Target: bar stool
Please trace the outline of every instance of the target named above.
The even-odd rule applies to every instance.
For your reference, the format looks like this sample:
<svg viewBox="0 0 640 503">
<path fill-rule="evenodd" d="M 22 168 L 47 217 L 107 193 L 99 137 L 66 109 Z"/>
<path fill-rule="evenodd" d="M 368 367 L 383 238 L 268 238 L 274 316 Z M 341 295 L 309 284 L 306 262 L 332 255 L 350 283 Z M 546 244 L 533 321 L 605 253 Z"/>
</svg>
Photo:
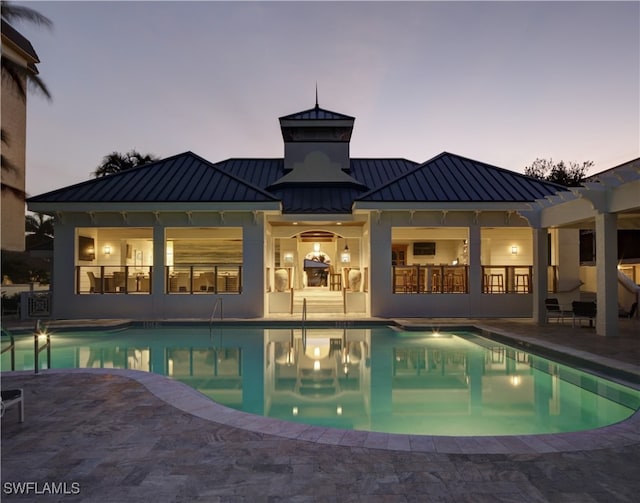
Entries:
<svg viewBox="0 0 640 503">
<path fill-rule="evenodd" d="M 494 293 L 495 290 L 497 290 L 497 293 L 504 293 L 504 283 L 502 274 L 489 274 L 489 289 L 490 293 Z"/>
<path fill-rule="evenodd" d="M 438 270 L 433 270 L 432 275 L 431 287 L 431 291 L 434 293 L 439 293 L 441 290 L 440 271 Z"/>
<path fill-rule="evenodd" d="M 522 292 L 523 293 L 529 293 L 529 274 L 515 274 L 515 289 L 516 293 Z"/>
<path fill-rule="evenodd" d="M 342 288 L 342 275 L 339 273 L 331 273 L 330 276 L 330 290 L 332 291 L 337 290 L 341 290 Z"/>
</svg>

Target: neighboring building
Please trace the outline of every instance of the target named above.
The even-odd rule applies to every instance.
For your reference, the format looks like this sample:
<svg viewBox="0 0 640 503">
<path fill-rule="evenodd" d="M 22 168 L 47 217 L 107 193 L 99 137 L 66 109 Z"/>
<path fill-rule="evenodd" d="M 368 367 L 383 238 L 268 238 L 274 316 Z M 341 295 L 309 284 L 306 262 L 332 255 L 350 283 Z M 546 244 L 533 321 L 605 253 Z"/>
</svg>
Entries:
<svg viewBox="0 0 640 503">
<path fill-rule="evenodd" d="M 7 141 L 2 143 L 2 155 L 14 169 L 8 169 L 4 165 L 1 172 L 2 191 L 1 196 L 1 246 L 2 250 L 19 251 L 24 251 L 25 247 L 25 168 L 26 146 L 26 97 L 22 97 L 3 75 L 1 93 L 1 128 L 7 135 Z M 3 20 L 1 26 L 2 50 L 2 55 L 26 67 L 35 74 L 38 74 L 36 65 L 40 61 L 30 42 Z"/>
<path fill-rule="evenodd" d="M 53 312 L 57 318 L 130 318 L 152 320 L 175 318 L 209 318 L 217 297 L 223 295 L 225 318 L 259 318 L 300 312 L 301 299 L 308 298 L 308 313 L 347 314 L 380 317 L 528 317 L 544 321 L 544 300 L 550 290 L 557 291 L 580 280 L 577 228 L 561 228 L 567 221 L 545 224 L 553 205 L 581 198 L 580 189 L 571 192 L 560 186 L 445 152 L 421 164 L 401 158 L 367 159 L 350 158 L 349 145 L 355 118 L 318 107 L 279 118 L 284 142 L 284 159 L 231 159 L 213 164 L 190 151 L 118 174 L 88 181 L 28 199 L 29 209 L 55 216 Z M 636 169 L 625 181 L 637 187 L 640 177 Z M 630 212 L 626 199 L 618 209 Z M 579 296 L 579 289 L 569 287 L 566 291 Z"/>
</svg>

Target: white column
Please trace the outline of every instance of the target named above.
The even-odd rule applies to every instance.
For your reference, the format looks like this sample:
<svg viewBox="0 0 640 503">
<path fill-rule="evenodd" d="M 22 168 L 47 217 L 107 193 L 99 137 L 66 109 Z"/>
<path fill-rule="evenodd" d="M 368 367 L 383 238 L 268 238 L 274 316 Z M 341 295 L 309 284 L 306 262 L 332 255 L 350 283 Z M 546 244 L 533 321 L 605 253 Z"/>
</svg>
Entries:
<svg viewBox="0 0 640 503">
<path fill-rule="evenodd" d="M 154 318 L 155 316 L 157 319 L 165 317 L 163 300 L 165 295 L 165 267 L 166 263 L 165 240 L 165 226 L 156 223 L 153 228 L 153 268 L 151 276 L 151 292 Z"/>
<path fill-rule="evenodd" d="M 481 252 L 481 234 L 479 225 L 473 225 L 469 227 L 469 239 L 468 243 L 469 263 L 469 294 L 477 299 L 482 292 L 482 275 Z"/>
<path fill-rule="evenodd" d="M 545 323 L 545 300 L 548 294 L 548 283 L 547 279 L 548 263 L 548 230 L 545 228 L 532 228 L 533 238 L 533 276 L 532 280 L 533 292 L 533 321 L 539 323 Z"/>
<path fill-rule="evenodd" d="M 596 248 L 597 307 L 596 334 L 604 336 L 618 336 L 618 330 L 617 252 L 617 215 L 609 213 L 598 213 L 595 218 Z"/>
<path fill-rule="evenodd" d="M 371 316 L 384 316 L 388 315 L 387 299 L 392 295 L 391 262 L 391 247 L 392 243 L 391 236 L 391 228 L 390 223 L 383 217 L 379 223 L 376 215 L 372 215 L 370 234 L 371 240 L 370 267 L 370 284 Z"/>
</svg>

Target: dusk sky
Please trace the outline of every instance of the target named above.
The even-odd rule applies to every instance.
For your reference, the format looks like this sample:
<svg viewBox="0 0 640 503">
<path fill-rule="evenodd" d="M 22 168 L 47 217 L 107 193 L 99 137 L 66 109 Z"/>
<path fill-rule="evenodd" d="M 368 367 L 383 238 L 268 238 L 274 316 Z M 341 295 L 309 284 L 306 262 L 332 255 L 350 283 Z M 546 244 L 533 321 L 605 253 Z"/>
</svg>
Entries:
<svg viewBox="0 0 640 503">
<path fill-rule="evenodd" d="M 32 196 L 89 179 L 105 153 L 133 149 L 163 157 L 190 150 L 214 163 L 232 157 L 283 157 L 283 144 L 277 117 L 314 107 L 317 81 L 320 107 L 356 117 L 351 144 L 351 157 L 404 157 L 421 163 L 445 150 L 519 172 L 538 157 L 580 162 L 594 160 L 593 174 L 640 156 L 640 2 L 350 2 L 16 2 L 36 9 L 55 23 L 52 31 L 25 24 L 15 25 L 32 43 L 40 58 L 39 72 L 54 97 L 51 102 L 33 93 L 28 100 L 27 193 Z"/>
</svg>

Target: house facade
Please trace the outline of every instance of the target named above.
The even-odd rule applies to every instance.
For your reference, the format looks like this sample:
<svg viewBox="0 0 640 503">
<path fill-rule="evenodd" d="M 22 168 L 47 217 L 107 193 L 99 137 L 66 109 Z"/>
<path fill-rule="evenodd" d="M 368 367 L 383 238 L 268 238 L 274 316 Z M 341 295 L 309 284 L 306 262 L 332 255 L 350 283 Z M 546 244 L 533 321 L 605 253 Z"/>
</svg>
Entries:
<svg viewBox="0 0 640 503">
<path fill-rule="evenodd" d="M 321 108 L 316 107 L 279 118 L 284 145 L 283 159 L 233 159 L 212 163 L 190 151 L 117 174 L 95 179 L 30 198 L 29 209 L 56 217 L 52 316 L 59 318 L 207 319 L 223 312 L 225 318 L 299 317 L 304 298 L 308 314 L 384 317 L 531 317 L 544 320 L 544 300 L 552 290 L 579 297 L 580 267 L 578 252 L 579 228 L 553 219 L 555 206 L 585 198 L 583 194 L 497 167 L 445 152 L 421 164 L 401 158 L 351 158 L 349 146 L 355 118 Z M 629 169 L 623 185 L 638 184 L 638 167 Z"/>
<path fill-rule="evenodd" d="M 2 191 L 1 198 L 1 246 L 3 250 L 18 251 L 25 251 L 25 176 L 26 154 L 26 96 L 22 96 L 9 79 L 2 76 L 1 125 L 3 133 L 2 150 L 3 166 L 1 172 Z M 30 42 L 16 30 L 3 20 L 1 32 L 3 56 L 37 74 L 36 64 L 40 61 Z"/>
</svg>

